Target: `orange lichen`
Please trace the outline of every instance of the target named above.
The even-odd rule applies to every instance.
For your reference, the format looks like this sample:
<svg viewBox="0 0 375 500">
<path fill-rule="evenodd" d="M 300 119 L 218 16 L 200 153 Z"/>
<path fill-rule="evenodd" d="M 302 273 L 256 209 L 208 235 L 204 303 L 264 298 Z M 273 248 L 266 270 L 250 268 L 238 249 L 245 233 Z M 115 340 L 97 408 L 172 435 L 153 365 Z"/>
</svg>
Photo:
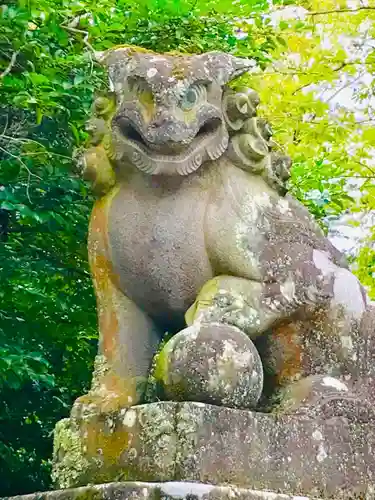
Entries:
<svg viewBox="0 0 375 500">
<path fill-rule="evenodd" d="M 81 396 L 76 400 L 75 404 L 87 406 L 95 405 L 95 410 L 98 414 L 102 414 L 115 412 L 123 408 L 129 407 L 132 401 L 137 401 L 136 383 L 134 379 L 122 378 L 112 372 L 107 374 L 100 380 L 100 392 L 92 391 L 85 395 Z"/>
<path fill-rule="evenodd" d="M 116 346 L 116 340 L 119 329 L 119 323 L 115 311 L 111 310 L 101 316 L 100 321 L 100 330 L 106 333 L 103 337 L 102 347 L 102 351 L 106 356 L 108 358 L 113 356 L 115 352 Z"/>
<path fill-rule="evenodd" d="M 110 359 L 115 355 L 119 326 L 115 304 L 115 299 L 116 289 L 119 280 L 117 275 L 113 271 L 111 264 L 107 256 L 109 252 L 108 247 L 108 214 L 112 200 L 118 190 L 114 189 L 106 196 L 95 203 L 90 224 L 89 249 L 89 261 L 95 289 L 98 301 L 98 309 L 99 323 L 101 338 L 101 346 L 104 354 Z"/>
<path fill-rule="evenodd" d="M 109 191 L 114 185 L 116 180 L 114 171 L 108 157 L 107 152 L 103 146 L 99 145 L 99 146 L 89 148 L 83 155 L 84 163 L 84 169 L 82 173 L 84 179 L 92 183 L 92 188 L 95 194 L 99 195 L 103 195 Z"/>
<path fill-rule="evenodd" d="M 110 360 L 115 354 L 118 333 L 119 331 L 119 323 L 115 307 L 113 305 L 113 298 L 112 294 L 113 284 L 111 276 L 113 273 L 110 272 L 110 265 L 106 257 L 102 255 L 96 255 L 91 267 L 95 286 L 96 294 L 100 302 L 98 309 L 99 323 L 99 327 L 101 335 L 101 350 Z"/>
<path fill-rule="evenodd" d="M 121 453 L 128 448 L 131 442 L 132 434 L 121 425 L 116 425 L 116 422 L 110 420 L 114 428 L 108 428 L 108 424 L 106 425 L 103 420 L 95 417 L 88 422 L 83 422 L 82 425 L 81 431 L 86 449 L 87 456 L 96 456 L 99 454 L 104 459 L 106 466 L 118 463 Z"/>
<path fill-rule="evenodd" d="M 290 323 L 279 326 L 274 330 L 273 335 L 277 348 L 278 365 L 277 372 L 277 384 L 284 385 L 295 380 L 301 375 L 303 370 L 302 363 L 302 349 L 297 326 L 293 323 Z"/>
</svg>

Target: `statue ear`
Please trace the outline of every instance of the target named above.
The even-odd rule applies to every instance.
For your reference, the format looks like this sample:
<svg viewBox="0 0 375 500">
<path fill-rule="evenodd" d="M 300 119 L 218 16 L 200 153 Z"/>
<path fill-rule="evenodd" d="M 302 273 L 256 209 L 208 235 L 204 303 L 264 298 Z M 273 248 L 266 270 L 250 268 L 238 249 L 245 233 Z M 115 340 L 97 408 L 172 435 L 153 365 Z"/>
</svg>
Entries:
<svg viewBox="0 0 375 500">
<path fill-rule="evenodd" d="M 215 81 L 222 86 L 243 74 L 251 70 L 256 64 L 255 60 L 236 57 L 230 54 L 218 52 L 211 52 L 198 56 L 204 61 L 202 61 L 207 68 L 213 81 Z"/>
<path fill-rule="evenodd" d="M 131 56 L 131 48 L 127 46 L 122 47 L 116 47 L 103 51 L 96 51 L 94 54 L 95 60 L 101 65 L 107 68 L 115 64 L 126 64 L 130 60 Z"/>
<path fill-rule="evenodd" d="M 112 92 L 121 89 L 128 73 L 128 65 L 132 56 L 131 47 L 117 47 L 101 52 L 95 52 L 95 59 L 99 64 L 108 70 L 109 83 L 109 87 Z"/>
<path fill-rule="evenodd" d="M 226 83 L 236 78 L 249 71 L 256 66 L 256 62 L 252 59 L 238 58 L 240 57 L 229 56 L 231 62 L 232 68 L 227 81 Z"/>
</svg>

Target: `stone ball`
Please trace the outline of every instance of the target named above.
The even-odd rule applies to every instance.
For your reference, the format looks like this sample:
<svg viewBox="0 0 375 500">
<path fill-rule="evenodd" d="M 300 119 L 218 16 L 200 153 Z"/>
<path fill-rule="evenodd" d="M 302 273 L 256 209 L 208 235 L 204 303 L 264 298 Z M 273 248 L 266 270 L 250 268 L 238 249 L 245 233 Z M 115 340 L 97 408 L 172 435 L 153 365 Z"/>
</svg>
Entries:
<svg viewBox="0 0 375 500">
<path fill-rule="evenodd" d="M 263 387 L 263 369 L 261 360 L 257 350 L 253 343 L 242 331 L 235 327 L 223 324 L 210 324 L 195 324 L 181 331 L 168 341 L 156 358 L 154 376 L 161 386 L 167 399 L 178 401 L 194 401 L 235 408 L 248 409 L 254 408 L 259 401 Z"/>
</svg>

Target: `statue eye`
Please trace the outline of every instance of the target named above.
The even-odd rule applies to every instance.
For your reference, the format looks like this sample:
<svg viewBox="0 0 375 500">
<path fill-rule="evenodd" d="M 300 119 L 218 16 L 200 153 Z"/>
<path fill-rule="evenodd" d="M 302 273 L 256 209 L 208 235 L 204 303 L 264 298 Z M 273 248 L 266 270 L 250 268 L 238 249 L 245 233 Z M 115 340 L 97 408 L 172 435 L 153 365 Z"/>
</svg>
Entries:
<svg viewBox="0 0 375 500">
<path fill-rule="evenodd" d="M 192 109 L 200 102 L 204 99 L 206 94 L 205 87 L 202 85 L 193 85 L 187 89 L 181 100 L 180 105 L 182 110 L 187 111 Z"/>
</svg>

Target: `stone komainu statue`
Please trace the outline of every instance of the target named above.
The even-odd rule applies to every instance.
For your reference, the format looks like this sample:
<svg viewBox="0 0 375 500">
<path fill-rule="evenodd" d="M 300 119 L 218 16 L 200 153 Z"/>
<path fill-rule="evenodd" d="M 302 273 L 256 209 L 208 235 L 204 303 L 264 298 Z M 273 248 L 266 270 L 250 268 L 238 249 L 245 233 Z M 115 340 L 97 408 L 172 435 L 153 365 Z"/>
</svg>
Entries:
<svg viewBox="0 0 375 500">
<path fill-rule="evenodd" d="M 371 314 L 363 287 L 347 268 L 343 255 L 329 242 L 306 209 L 286 193 L 285 184 L 289 176 L 290 160 L 273 151 L 272 132 L 265 121 L 257 117 L 258 95 L 250 89 L 231 90 L 226 84 L 252 67 L 248 61 L 217 52 L 191 56 L 158 54 L 121 46 L 101 55 L 101 62 L 108 68 L 112 95 L 97 98 L 89 128 L 92 141 L 83 158 L 84 176 L 91 180 L 99 198 L 94 207 L 89 230 L 89 257 L 97 298 L 100 340 L 91 393 L 78 399 L 76 405 L 94 405 L 102 411 L 116 410 L 142 402 L 152 361 L 165 331 L 174 334 L 155 359 L 154 376 L 167 399 L 192 400 L 240 408 L 256 408 L 262 395 L 282 394 L 279 412 L 346 412 L 355 393 L 358 401 L 367 401 L 374 369 L 368 346 L 372 343 Z"/>
</svg>

